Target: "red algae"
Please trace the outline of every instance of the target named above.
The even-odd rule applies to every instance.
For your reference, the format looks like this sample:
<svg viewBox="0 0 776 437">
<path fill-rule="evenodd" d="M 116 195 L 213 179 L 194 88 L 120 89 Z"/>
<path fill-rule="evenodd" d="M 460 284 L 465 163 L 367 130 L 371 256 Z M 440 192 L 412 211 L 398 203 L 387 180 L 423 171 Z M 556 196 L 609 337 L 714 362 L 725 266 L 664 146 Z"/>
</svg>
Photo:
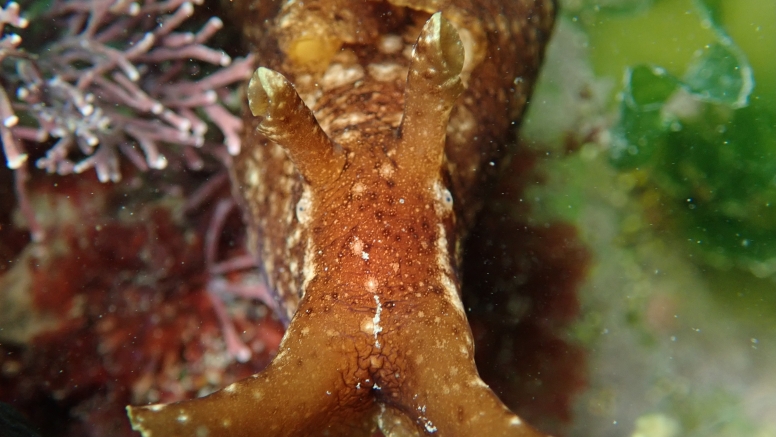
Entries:
<svg viewBox="0 0 776 437">
<path fill-rule="evenodd" d="M 26 304 L 16 301 L 26 318 L 45 321 L 26 325 L 30 330 L 17 338 L 0 340 L 0 401 L 9 403 L 43 428 L 39 431 L 48 436 L 128 436 L 133 434 L 125 418 L 126 403 L 168 402 L 203 394 L 248 376 L 264 368 L 277 347 L 283 328 L 259 303 L 240 301 L 231 303 L 235 325 L 253 351 L 250 361 L 238 364 L 227 354 L 206 287 L 208 276 L 204 263 L 202 230 L 207 217 L 207 207 L 201 217 L 176 218 L 176 208 L 170 200 L 142 202 L 135 198 L 133 215 L 116 212 L 120 190 L 83 178 L 57 178 L 57 188 L 33 188 L 37 206 L 44 191 L 51 201 L 69 203 L 84 215 L 54 226 L 48 219 L 47 240 L 16 255 L 23 263 L 14 267 L 16 276 L 26 276 L 27 280 L 7 282 L 23 290 L 2 289 L 7 296 L 19 291 L 32 297 Z"/>
<path fill-rule="evenodd" d="M 568 338 L 567 330 L 579 314 L 578 290 L 586 275 L 590 261 L 588 251 L 578 237 L 576 227 L 562 222 L 539 226 L 529 223 L 530 207 L 523 199 L 524 189 L 539 177 L 534 167 L 536 159 L 530 152 L 524 151 L 513 158 L 505 177 L 494 190 L 496 194 L 481 216 L 466 246 L 463 269 L 464 285 L 464 301 L 475 338 L 476 361 L 483 380 L 491 386 L 507 404 L 526 419 L 557 436 L 562 436 L 571 423 L 574 396 L 582 391 L 586 382 L 585 350 Z"/>
</svg>

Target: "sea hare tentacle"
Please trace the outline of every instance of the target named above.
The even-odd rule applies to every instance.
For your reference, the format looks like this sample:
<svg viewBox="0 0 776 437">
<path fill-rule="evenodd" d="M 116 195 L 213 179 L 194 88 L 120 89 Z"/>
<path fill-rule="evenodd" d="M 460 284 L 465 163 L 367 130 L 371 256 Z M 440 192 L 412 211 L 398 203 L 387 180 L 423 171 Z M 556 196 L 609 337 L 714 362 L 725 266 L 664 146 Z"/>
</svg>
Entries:
<svg viewBox="0 0 776 437">
<path fill-rule="evenodd" d="M 424 172 L 429 176 L 436 176 L 441 166 L 445 143 L 445 135 L 450 113 L 456 100 L 464 89 L 460 77 L 464 61 L 464 50 L 458 33 L 450 22 L 442 17 L 442 13 L 436 12 L 426 23 L 413 50 L 405 92 L 405 107 L 400 131 L 401 143 L 399 147 L 401 152 L 397 157 L 397 164 L 403 168 L 412 168 L 414 173 Z"/>
<path fill-rule="evenodd" d="M 257 130 L 285 149 L 298 170 L 311 185 L 324 184 L 336 178 L 341 171 L 345 161 L 345 157 L 339 148 L 320 127 L 312 112 L 305 104 L 289 82 L 280 73 L 261 67 L 253 74 L 248 87 L 248 97 L 250 110 L 254 116 L 264 117 Z"/>
</svg>

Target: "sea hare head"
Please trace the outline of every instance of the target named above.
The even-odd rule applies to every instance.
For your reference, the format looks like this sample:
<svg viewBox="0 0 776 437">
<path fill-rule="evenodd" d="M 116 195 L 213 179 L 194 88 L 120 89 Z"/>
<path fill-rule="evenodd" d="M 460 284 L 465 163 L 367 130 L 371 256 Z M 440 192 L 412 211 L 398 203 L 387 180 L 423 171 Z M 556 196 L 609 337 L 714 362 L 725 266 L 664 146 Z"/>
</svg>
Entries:
<svg viewBox="0 0 776 437">
<path fill-rule="evenodd" d="M 474 363 L 473 340 L 459 296 L 459 282 L 455 266 L 454 197 L 446 186 L 445 141 L 451 109 L 464 89 L 460 77 L 465 52 L 454 26 L 437 12 L 426 22 L 411 53 L 402 95 L 390 94 L 392 88 L 366 83 L 320 98 L 327 99 L 315 115 L 286 78 L 278 72 L 259 67 L 248 86 L 250 111 L 261 120 L 256 126 L 267 147 L 277 147 L 285 153 L 303 182 L 290 220 L 298 225 L 288 238 L 289 246 L 304 248 L 302 256 L 289 262 L 288 268 L 303 277 L 300 302 L 274 361 L 264 372 L 207 397 L 177 404 L 129 409 L 133 424 L 146 435 L 270 436 L 369 435 L 379 426 L 386 435 L 501 436 L 540 436 L 506 408 L 478 376 Z M 257 193 L 270 189 L 250 186 L 260 176 L 247 171 L 241 181 Z M 398 105 L 400 118 L 393 121 L 385 115 Z M 329 106 L 347 109 L 334 115 L 324 113 Z M 246 157 L 260 156 L 248 150 Z M 282 180 L 275 189 L 282 193 Z"/>
</svg>

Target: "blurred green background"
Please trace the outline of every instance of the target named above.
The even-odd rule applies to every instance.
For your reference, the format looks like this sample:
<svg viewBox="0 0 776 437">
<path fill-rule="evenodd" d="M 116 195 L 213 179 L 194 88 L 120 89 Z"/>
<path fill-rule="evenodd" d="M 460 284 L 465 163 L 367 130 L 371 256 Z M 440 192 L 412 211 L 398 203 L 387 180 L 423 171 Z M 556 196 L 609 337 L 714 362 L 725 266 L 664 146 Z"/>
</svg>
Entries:
<svg viewBox="0 0 776 437">
<path fill-rule="evenodd" d="M 548 182 L 530 190 L 536 224 L 562 220 L 574 222 L 593 253 L 594 266 L 581 293 L 584 314 L 568 336 L 585 345 L 590 355 L 588 389 L 577 399 L 576 416 L 568 435 L 656 437 L 699 436 L 776 436 L 776 0 L 564 0 L 557 29 L 522 135 L 524 141 L 544 158 L 539 170 Z"/>
</svg>

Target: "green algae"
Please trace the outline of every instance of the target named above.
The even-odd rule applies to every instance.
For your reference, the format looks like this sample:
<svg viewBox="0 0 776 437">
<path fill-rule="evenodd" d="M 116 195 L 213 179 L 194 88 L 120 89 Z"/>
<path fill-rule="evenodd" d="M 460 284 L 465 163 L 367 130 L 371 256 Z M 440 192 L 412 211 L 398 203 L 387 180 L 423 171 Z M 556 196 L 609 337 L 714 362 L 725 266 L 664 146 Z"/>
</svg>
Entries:
<svg viewBox="0 0 776 437">
<path fill-rule="evenodd" d="M 769 54 L 762 50 L 763 38 L 773 32 L 774 26 L 765 26 L 735 18 L 741 8 L 754 7 L 752 3 L 732 6 L 730 1 L 659 1 L 654 7 L 631 18 L 607 21 L 597 20 L 587 27 L 592 43 L 591 60 L 600 72 L 624 68 L 624 82 L 619 97 L 619 120 L 611 129 L 610 159 L 618 170 L 646 172 L 649 184 L 658 189 L 663 203 L 660 209 L 666 220 L 673 222 L 691 248 L 707 262 L 719 268 L 744 267 L 759 277 L 776 275 L 776 100 L 770 95 L 776 78 L 760 71 L 770 72 L 776 63 L 776 48 Z M 652 26 L 658 30 L 639 38 L 631 37 L 635 30 Z M 767 3 L 755 16 L 772 14 L 776 20 L 776 9 Z M 741 48 L 728 32 L 741 36 L 747 45 Z M 660 32 L 667 23 L 674 27 L 672 32 Z M 615 54 L 607 59 L 601 55 L 607 50 Z"/>
<path fill-rule="evenodd" d="M 576 418 L 569 436 L 693 437 L 776 436 L 772 399 L 776 384 L 776 287 L 776 203 L 776 23 L 776 2 L 759 0 L 567 1 L 522 133 L 524 141 L 542 157 L 543 183 L 525 193 L 532 206 L 532 221 L 539 224 L 561 219 L 576 224 L 595 261 L 580 297 L 583 308 L 579 321 L 567 334 L 588 349 L 589 388 L 577 401 Z"/>
</svg>

